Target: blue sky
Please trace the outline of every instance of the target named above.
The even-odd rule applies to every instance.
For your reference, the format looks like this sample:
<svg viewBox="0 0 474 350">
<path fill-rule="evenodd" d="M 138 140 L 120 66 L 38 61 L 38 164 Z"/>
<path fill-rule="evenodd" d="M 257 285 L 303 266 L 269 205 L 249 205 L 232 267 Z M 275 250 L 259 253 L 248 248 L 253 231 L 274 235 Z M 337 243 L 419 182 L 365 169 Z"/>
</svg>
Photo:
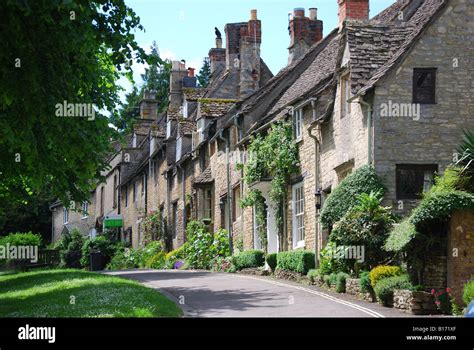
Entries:
<svg viewBox="0 0 474 350">
<path fill-rule="evenodd" d="M 177 60 L 185 59 L 188 66 L 200 69 L 203 58 L 207 56 L 209 49 L 215 46 L 214 27 L 218 27 L 224 36 L 224 27 L 226 23 L 241 22 L 247 21 L 250 17 L 250 9 L 258 9 L 258 17 L 262 22 L 262 36 L 261 55 L 274 74 L 287 64 L 289 39 L 288 30 L 288 13 L 292 12 L 295 7 L 304 7 L 307 14 L 310 7 L 318 7 L 318 18 L 324 21 L 324 36 L 338 25 L 338 9 L 337 0 L 226 0 L 126 0 L 127 5 L 137 13 L 146 32 L 136 32 L 136 38 L 141 47 L 149 47 L 154 39 L 157 43 L 162 57 Z M 392 4 L 396 0 L 370 0 L 370 17 L 374 16 L 382 10 Z M 144 66 L 134 65 L 135 81 L 141 82 L 140 75 L 144 70 Z M 123 79 L 119 82 L 129 91 L 131 85 Z"/>
</svg>

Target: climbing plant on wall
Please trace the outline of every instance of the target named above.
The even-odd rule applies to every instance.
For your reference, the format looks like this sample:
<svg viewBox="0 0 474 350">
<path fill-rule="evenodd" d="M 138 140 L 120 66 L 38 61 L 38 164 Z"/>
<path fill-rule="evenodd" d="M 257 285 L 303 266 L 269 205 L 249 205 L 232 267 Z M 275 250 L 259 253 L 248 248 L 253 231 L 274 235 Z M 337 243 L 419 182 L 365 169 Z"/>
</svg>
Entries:
<svg viewBox="0 0 474 350">
<path fill-rule="evenodd" d="M 276 220 L 281 234 L 283 226 L 283 210 L 287 197 L 288 183 L 291 176 L 299 171 L 299 164 L 298 145 L 294 142 L 291 122 L 279 122 L 272 125 L 266 135 L 257 135 L 252 138 L 248 147 L 248 159 L 245 165 L 243 165 L 244 173 L 244 180 L 248 185 L 266 178 L 271 179 L 270 199 L 277 207 Z"/>
<path fill-rule="evenodd" d="M 267 236 L 266 221 L 266 207 L 265 200 L 260 191 L 251 189 L 248 192 L 246 197 L 242 199 L 240 203 L 242 207 L 254 207 L 255 224 L 257 231 L 257 236 L 260 242 L 262 249 L 267 253 L 268 240 Z"/>
</svg>

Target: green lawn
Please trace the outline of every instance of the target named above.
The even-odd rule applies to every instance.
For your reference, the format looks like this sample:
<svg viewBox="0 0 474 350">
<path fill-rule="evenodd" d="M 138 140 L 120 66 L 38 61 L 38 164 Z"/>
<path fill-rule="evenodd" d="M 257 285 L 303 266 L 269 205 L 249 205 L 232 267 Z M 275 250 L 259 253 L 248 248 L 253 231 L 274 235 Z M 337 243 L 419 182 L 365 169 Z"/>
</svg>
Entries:
<svg viewBox="0 0 474 350">
<path fill-rule="evenodd" d="M 143 286 L 136 282 L 125 279 L 77 270 L 63 269 L 59 270 L 45 270 L 32 272 L 0 275 L 0 317 L 178 317 L 182 315 L 182 311 L 177 305 L 155 290 Z M 70 302 L 75 299 L 75 304 Z"/>
</svg>

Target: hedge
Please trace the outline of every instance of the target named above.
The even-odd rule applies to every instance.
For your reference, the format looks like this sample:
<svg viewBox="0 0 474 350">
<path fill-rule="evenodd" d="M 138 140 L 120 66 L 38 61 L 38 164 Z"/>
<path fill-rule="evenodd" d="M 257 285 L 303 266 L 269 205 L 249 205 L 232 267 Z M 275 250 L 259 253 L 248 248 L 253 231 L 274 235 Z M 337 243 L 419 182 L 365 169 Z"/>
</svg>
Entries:
<svg viewBox="0 0 474 350">
<path fill-rule="evenodd" d="M 465 284 L 464 287 L 463 300 L 467 306 L 473 299 L 474 301 L 474 280 Z"/>
<path fill-rule="evenodd" d="M 265 261 L 265 255 L 263 251 L 259 250 L 246 250 L 234 256 L 233 262 L 238 271 L 245 268 L 260 267 L 264 265 Z"/>
<path fill-rule="evenodd" d="M 359 168 L 344 179 L 327 198 L 322 209 L 320 219 L 324 228 L 332 227 L 337 221 L 339 221 L 350 208 L 357 204 L 357 195 L 364 193 L 379 192 L 383 195 L 385 192 L 385 188 L 371 165 L 366 165 Z"/>
<path fill-rule="evenodd" d="M 7 235 L 0 238 L 0 246 L 5 246 L 8 244 L 11 246 L 40 246 L 42 243 L 42 237 L 38 234 L 33 234 L 31 231 L 26 233 L 11 233 Z"/>
<path fill-rule="evenodd" d="M 306 275 L 311 268 L 312 270 L 315 266 L 315 255 L 313 252 L 304 250 L 292 250 L 294 251 L 281 252 L 277 254 L 277 268 L 297 272 Z"/>
<path fill-rule="evenodd" d="M 372 269 L 369 274 L 370 284 L 371 282 L 372 288 L 376 286 L 379 280 L 390 277 L 398 276 L 402 274 L 402 269 L 398 266 L 397 266 L 380 265 Z"/>
</svg>

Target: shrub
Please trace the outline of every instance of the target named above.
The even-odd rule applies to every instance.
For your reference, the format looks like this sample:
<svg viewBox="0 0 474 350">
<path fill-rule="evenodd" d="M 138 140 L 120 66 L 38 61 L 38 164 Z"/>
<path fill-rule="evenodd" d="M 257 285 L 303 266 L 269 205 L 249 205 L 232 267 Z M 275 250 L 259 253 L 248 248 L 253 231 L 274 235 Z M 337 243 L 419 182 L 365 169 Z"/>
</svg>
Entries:
<svg viewBox="0 0 474 350">
<path fill-rule="evenodd" d="M 411 290 L 413 287 L 409 279 L 409 275 L 401 275 L 397 276 L 385 278 L 380 279 L 375 286 L 374 291 L 379 301 L 385 306 L 391 306 L 393 302 L 393 291 L 399 289 L 406 289 Z"/>
<path fill-rule="evenodd" d="M 138 268 L 140 266 L 134 260 L 131 256 L 131 249 L 123 249 L 117 251 L 110 261 L 108 265 L 107 263 L 106 269 L 111 270 L 118 270 Z"/>
<path fill-rule="evenodd" d="M 336 249 L 336 242 L 328 242 L 324 249 L 320 250 L 320 267 L 319 267 L 321 275 L 328 275 L 332 273 L 336 273 L 345 270 L 345 264 L 341 259 L 337 258 L 335 253 Z"/>
<path fill-rule="evenodd" d="M 474 130 L 464 131 L 464 135 L 462 144 L 456 149 L 459 155 L 459 159 L 457 165 L 462 168 L 461 172 L 464 178 L 468 179 L 468 185 L 466 189 L 471 192 L 474 192 Z"/>
<path fill-rule="evenodd" d="M 263 266 L 265 261 L 265 256 L 263 251 L 259 250 L 246 250 L 234 256 L 233 261 L 235 266 L 238 271 L 244 268 L 259 267 Z"/>
<path fill-rule="evenodd" d="M 364 193 L 379 192 L 383 194 L 385 190 L 373 167 L 373 166 L 366 165 L 359 168 L 343 180 L 328 197 L 321 212 L 321 222 L 324 228 L 328 228 L 332 226 L 343 217 L 350 208 L 357 204 L 357 194 Z"/>
<path fill-rule="evenodd" d="M 469 282 L 464 285 L 463 294 L 463 300 L 466 305 L 468 305 L 473 299 L 474 301 L 474 280 Z"/>
<path fill-rule="evenodd" d="M 301 274 L 306 275 L 310 269 L 315 268 L 315 255 L 312 251 L 298 250 L 291 250 L 293 251 L 281 252 L 277 254 L 277 268 L 297 272 Z"/>
<path fill-rule="evenodd" d="M 364 271 L 360 273 L 359 278 L 359 285 L 362 293 L 369 293 L 372 291 L 372 287 L 370 281 L 370 272 L 368 271 Z"/>
<path fill-rule="evenodd" d="M 59 245 L 61 264 L 63 267 L 76 268 L 81 268 L 82 247 L 83 247 L 85 239 L 83 235 L 75 228 L 71 233 L 64 235 L 61 239 Z"/>
<path fill-rule="evenodd" d="M 346 279 L 350 277 L 347 273 L 341 272 L 339 272 L 336 276 L 336 282 L 335 284 L 337 293 L 345 293 L 346 289 Z"/>
<path fill-rule="evenodd" d="M 6 236 L 0 238 L 0 246 L 5 246 L 8 244 L 11 246 L 41 246 L 42 242 L 42 237 L 38 234 L 33 234 L 31 231 L 26 233 L 11 233 Z"/>
<path fill-rule="evenodd" d="M 328 275 L 324 275 L 323 278 L 324 283 L 329 287 L 335 286 L 337 281 L 337 275 L 336 273 L 332 273 Z"/>
<path fill-rule="evenodd" d="M 186 230 L 187 239 L 189 244 L 186 248 L 186 260 L 192 268 L 208 269 L 213 256 L 212 255 L 212 246 L 214 239 L 212 234 L 202 222 L 196 221 L 192 221 L 188 223 Z"/>
<path fill-rule="evenodd" d="M 307 276 L 311 283 L 313 283 L 320 279 L 321 277 L 319 269 L 311 269 L 310 271 L 309 269 Z"/>
<path fill-rule="evenodd" d="M 277 264 L 277 253 L 271 253 L 266 255 L 266 261 L 272 271 L 275 271 Z"/>
<path fill-rule="evenodd" d="M 166 259 L 166 253 L 163 251 L 159 251 L 145 261 L 145 266 L 146 268 L 157 269 L 162 269 L 165 267 Z"/>
<path fill-rule="evenodd" d="M 217 256 L 219 257 L 214 258 L 211 263 L 211 270 L 215 272 L 228 272 L 232 273 L 236 271 L 237 270 L 234 264 L 234 260 L 233 257 L 223 257 Z"/>
<path fill-rule="evenodd" d="M 213 241 L 211 247 L 211 254 L 213 258 L 218 257 L 225 257 L 230 256 L 230 249 L 229 242 L 228 231 L 224 229 L 219 229 L 218 231 L 214 233 Z"/>
<path fill-rule="evenodd" d="M 358 202 L 353 208 L 349 209 L 343 217 L 335 224 L 329 238 L 339 246 L 361 246 L 365 247 L 364 267 L 369 268 L 386 258 L 387 253 L 381 249 L 394 222 L 394 218 L 391 213 L 389 208 L 381 206 L 382 196 L 381 192 L 375 193 L 373 192 L 369 194 L 364 193 L 357 196 Z M 358 258 L 354 256 L 350 259 L 346 256 L 344 260 L 347 269 L 353 270 Z"/>
<path fill-rule="evenodd" d="M 188 243 L 184 243 L 183 245 L 176 249 L 171 251 L 166 254 L 166 265 L 165 267 L 169 269 L 174 269 L 175 267 L 176 262 L 185 260 L 185 251 Z"/>
<path fill-rule="evenodd" d="M 146 265 L 148 261 L 157 254 L 161 252 L 164 252 L 164 243 L 161 241 L 152 241 L 147 244 L 141 249 L 137 250 L 138 255 L 139 253 L 140 259 L 140 266 L 143 267 L 150 267 Z"/>
<path fill-rule="evenodd" d="M 84 243 L 81 249 L 81 257 L 80 262 L 82 266 L 86 268 L 90 266 L 90 253 L 95 250 L 101 252 L 103 260 L 104 266 L 108 264 L 111 260 L 115 253 L 117 249 L 117 245 L 105 236 L 98 236 L 93 239 L 87 239 Z"/>
<path fill-rule="evenodd" d="M 398 276 L 402 274 L 402 270 L 400 267 L 396 266 L 381 265 L 376 267 L 371 270 L 369 276 L 371 285 L 374 289 L 378 282 L 378 281 L 384 278 L 392 277 L 394 276 Z"/>
</svg>

